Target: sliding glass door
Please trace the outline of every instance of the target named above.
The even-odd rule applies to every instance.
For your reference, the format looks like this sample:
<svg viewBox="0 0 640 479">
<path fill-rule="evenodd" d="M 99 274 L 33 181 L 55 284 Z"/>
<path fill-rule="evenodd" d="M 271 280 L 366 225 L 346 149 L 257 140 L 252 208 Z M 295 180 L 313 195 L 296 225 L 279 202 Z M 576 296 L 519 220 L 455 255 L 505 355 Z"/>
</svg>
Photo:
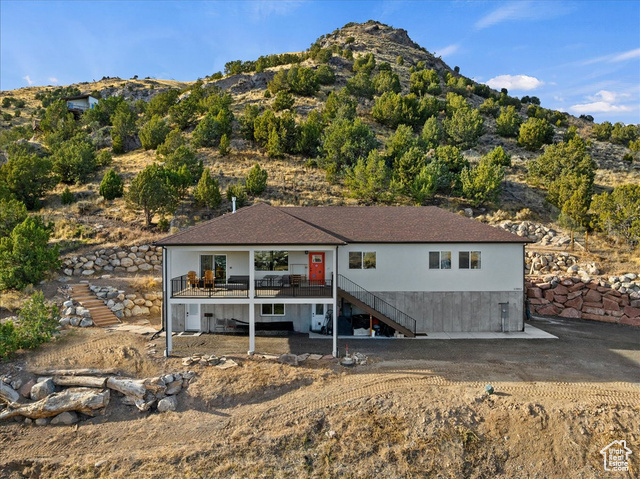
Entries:
<svg viewBox="0 0 640 479">
<path fill-rule="evenodd" d="M 218 284 L 222 284 L 226 283 L 227 277 L 227 255 L 200 255 L 200 276 L 204 278 L 205 271 L 210 270 L 214 271 L 215 282 Z"/>
</svg>

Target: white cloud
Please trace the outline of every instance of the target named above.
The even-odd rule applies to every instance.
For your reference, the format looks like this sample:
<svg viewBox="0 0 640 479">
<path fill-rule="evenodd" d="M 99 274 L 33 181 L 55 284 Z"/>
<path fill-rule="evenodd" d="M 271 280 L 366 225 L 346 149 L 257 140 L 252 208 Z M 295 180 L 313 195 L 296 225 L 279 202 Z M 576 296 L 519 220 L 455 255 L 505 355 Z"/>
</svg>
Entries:
<svg viewBox="0 0 640 479">
<path fill-rule="evenodd" d="M 57 84 L 59 80 L 55 77 L 49 77 L 48 79 L 50 83 L 55 84 Z"/>
<path fill-rule="evenodd" d="M 596 102 L 572 105 L 569 109 L 570 111 L 578 113 L 598 113 L 621 112 L 627 112 L 632 110 L 632 108 L 626 105 L 614 105 L 610 103 L 603 101 Z"/>
<path fill-rule="evenodd" d="M 481 30 L 509 20 L 546 20 L 569 13 L 573 8 L 569 5 L 563 4 L 560 2 L 538 2 L 534 4 L 532 1 L 515 1 L 502 5 L 480 19 L 474 25 L 476 30 Z"/>
<path fill-rule="evenodd" d="M 525 75 L 499 75 L 487 81 L 486 84 L 492 88 L 497 89 L 506 88 L 509 90 L 517 90 L 528 91 L 533 90 L 542 86 L 544 82 L 534 77 Z"/>
<path fill-rule="evenodd" d="M 29 75 L 27 75 L 22 78 L 27 82 L 29 86 L 33 85 L 34 82 L 31 80 Z"/>
<path fill-rule="evenodd" d="M 523 2 L 519 3 L 512 3 L 501 6 L 483 17 L 475 23 L 476 29 L 484 29 L 507 20 L 519 18 L 523 15 L 522 7 L 523 5 L 526 9 L 531 2 Z"/>
<path fill-rule="evenodd" d="M 631 50 L 620 54 L 615 55 L 610 61 L 613 62 L 618 62 L 636 58 L 640 57 L 640 48 L 638 49 Z"/>
<path fill-rule="evenodd" d="M 588 65 L 598 63 L 617 63 L 625 61 L 634 59 L 640 57 L 640 49 L 635 49 L 624 52 L 612 54 L 596 57 L 579 62 L 579 65 Z"/>
<path fill-rule="evenodd" d="M 459 50 L 460 45 L 458 44 L 452 44 L 438 50 L 436 50 L 436 54 L 442 57 L 446 56 L 451 55 Z"/>
<path fill-rule="evenodd" d="M 632 107 L 628 105 L 620 104 L 620 101 L 631 96 L 627 93 L 622 93 L 605 90 L 600 90 L 595 95 L 586 97 L 589 101 L 588 103 L 584 103 L 572 105 L 568 110 L 579 113 L 607 113 L 624 112 L 633 111 Z"/>
<path fill-rule="evenodd" d="M 552 98 L 556 101 L 561 103 L 565 101 L 565 99 L 563 97 L 556 95 Z"/>
</svg>

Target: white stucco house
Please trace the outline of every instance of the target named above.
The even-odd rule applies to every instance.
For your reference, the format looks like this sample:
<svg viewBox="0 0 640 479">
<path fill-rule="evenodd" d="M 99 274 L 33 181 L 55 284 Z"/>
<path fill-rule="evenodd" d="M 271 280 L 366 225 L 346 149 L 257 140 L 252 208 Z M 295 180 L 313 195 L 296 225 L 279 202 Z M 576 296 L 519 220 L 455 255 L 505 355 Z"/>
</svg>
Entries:
<svg viewBox="0 0 640 479">
<path fill-rule="evenodd" d="M 87 110 L 92 109 L 99 103 L 98 99 L 89 94 L 85 94 L 69 97 L 63 98 L 66 102 L 68 110 L 72 112 L 82 113 Z"/>
<path fill-rule="evenodd" d="M 525 325 L 524 246 L 527 239 L 435 207 L 275 207 L 259 203 L 199 224 L 156 242 L 163 248 L 163 314 L 167 336 L 167 355 L 172 351 L 172 333 L 186 331 L 209 332 L 228 332 L 246 327 L 249 334 L 249 352 L 254 352 L 256 328 L 267 329 L 275 323 L 283 324 L 300 333 L 321 330 L 328 310 L 339 314 L 332 314 L 333 354 L 337 356 L 338 317 L 347 319 L 358 313 L 374 320 L 386 329 L 410 337 L 443 331 L 471 332 L 522 331 Z"/>
</svg>

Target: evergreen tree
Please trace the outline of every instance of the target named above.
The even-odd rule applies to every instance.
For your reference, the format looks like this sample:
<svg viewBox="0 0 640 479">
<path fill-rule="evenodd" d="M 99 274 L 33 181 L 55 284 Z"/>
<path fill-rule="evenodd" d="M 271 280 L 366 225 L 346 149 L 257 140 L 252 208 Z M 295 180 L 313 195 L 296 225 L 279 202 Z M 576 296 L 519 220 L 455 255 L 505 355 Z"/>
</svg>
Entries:
<svg viewBox="0 0 640 479">
<path fill-rule="evenodd" d="M 502 182 L 504 178 L 504 168 L 493 163 L 488 158 L 482 158 L 478 165 L 471 168 L 465 168 L 460 175 L 460 179 L 463 197 L 469 200 L 474 207 L 480 206 L 497 201 L 500 194 Z"/>
<path fill-rule="evenodd" d="M 194 191 L 194 195 L 195 203 L 199 206 L 206 206 L 208 210 L 219 206 L 221 202 L 221 195 L 218 180 L 211 177 L 210 171 L 207 167 L 203 172 L 201 177 Z"/>
<path fill-rule="evenodd" d="M 521 125 L 518 138 L 518 144 L 526 149 L 530 151 L 536 151 L 540 149 L 543 144 L 548 144 L 553 141 L 554 131 L 552 127 L 547 120 L 531 117 L 526 122 Z"/>
<path fill-rule="evenodd" d="M 348 169 L 345 176 L 345 185 L 350 191 L 349 195 L 360 200 L 366 204 L 387 203 L 393 201 L 394 195 L 391 186 L 391 174 L 382 157 L 374 150 L 369 153 L 367 158 L 359 158 L 353 168 Z"/>
<path fill-rule="evenodd" d="M 157 149 L 159 145 L 163 144 L 170 130 L 165 121 L 160 117 L 154 114 L 149 121 L 144 124 L 139 133 L 140 140 L 142 145 L 145 150 L 153 149 Z"/>
<path fill-rule="evenodd" d="M 14 197 L 25 204 L 28 209 L 32 210 L 38 208 L 40 204 L 40 198 L 57 183 L 57 178 L 51 174 L 52 170 L 52 163 L 47 157 L 40 157 L 34 154 L 28 155 L 21 154 L 10 158 L 4 165 L 0 166 L 0 178 Z"/>
<path fill-rule="evenodd" d="M 496 120 L 496 129 L 498 134 L 504 137 L 517 137 L 519 132 L 520 126 L 522 123 L 522 119 L 516 112 L 515 107 L 510 105 L 505 108 L 501 108 L 501 113 Z"/>
<path fill-rule="evenodd" d="M 443 122 L 444 130 L 452 144 L 460 147 L 464 149 L 470 148 L 476 145 L 478 138 L 482 135 L 484 122 L 478 110 L 460 108 L 455 110 L 450 118 L 446 118 Z"/>
<path fill-rule="evenodd" d="M 265 191 L 267 186 L 267 182 L 268 174 L 266 170 L 262 169 L 257 162 L 252 169 L 251 169 L 246 178 L 246 189 L 248 193 L 254 195 L 258 195 Z"/>
<path fill-rule="evenodd" d="M 146 226 L 150 226 L 153 216 L 157 213 L 169 215 L 173 215 L 178 205 L 179 199 L 176 189 L 171 183 L 168 171 L 163 167 L 153 163 L 140 172 L 133 180 L 125 196 L 128 204 L 132 209 L 143 212 Z"/>
<path fill-rule="evenodd" d="M 124 193 L 124 187 L 123 182 L 121 178 L 113 169 L 109 169 L 103 178 L 100 184 L 99 189 L 99 194 L 107 200 L 112 200 L 116 198 L 122 197 Z"/>
<path fill-rule="evenodd" d="M 12 288 L 21 290 L 30 284 L 37 284 L 43 279 L 46 272 L 60 267 L 58 246 L 50 246 L 49 242 L 53 229 L 53 223 L 45 224 L 40 216 L 29 216 L 21 223 L 15 226 L 10 235 L 0 238 L 0 290 Z"/>
<path fill-rule="evenodd" d="M 593 211 L 593 225 L 598 229 L 607 233 L 608 235 L 622 239 L 632 247 L 634 247 L 640 244 L 640 185 L 634 184 L 628 184 L 615 187 L 612 192 L 595 195 L 591 204 L 591 208 Z"/>
<path fill-rule="evenodd" d="M 227 136 L 226 134 L 223 134 L 220 140 L 219 148 L 219 152 L 221 156 L 228 156 L 230 152 L 230 141 Z"/>
</svg>

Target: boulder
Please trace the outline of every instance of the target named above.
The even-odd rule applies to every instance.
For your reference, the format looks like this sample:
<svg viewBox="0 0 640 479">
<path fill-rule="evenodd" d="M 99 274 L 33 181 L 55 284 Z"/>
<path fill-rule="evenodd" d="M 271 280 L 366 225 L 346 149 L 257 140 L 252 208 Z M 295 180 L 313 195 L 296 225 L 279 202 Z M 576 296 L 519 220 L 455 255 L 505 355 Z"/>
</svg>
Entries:
<svg viewBox="0 0 640 479">
<path fill-rule="evenodd" d="M 567 295 L 569 292 L 568 288 L 564 285 L 560 284 L 558 284 L 554 290 L 554 293 L 558 295 Z"/>
<path fill-rule="evenodd" d="M 536 287 L 532 287 L 527 290 L 527 297 L 532 298 L 542 298 L 542 291 L 541 289 Z"/>
<path fill-rule="evenodd" d="M 603 297 L 602 301 L 603 305 L 603 308 L 608 311 L 619 311 L 620 309 L 619 303 L 615 301 L 606 297 Z"/>
<path fill-rule="evenodd" d="M 81 274 L 84 276 L 87 276 L 95 274 L 95 271 L 92 269 L 85 269 L 87 270 L 83 270 Z"/>
<path fill-rule="evenodd" d="M 36 426 L 44 426 L 48 425 L 49 421 L 49 419 L 47 418 L 36 418 L 34 422 Z"/>
<path fill-rule="evenodd" d="M 63 316 L 65 317 L 61 317 L 58 322 L 60 326 L 65 327 L 69 325 L 70 323 L 71 318 L 67 316 Z"/>
<path fill-rule="evenodd" d="M 602 294 L 592 289 L 589 289 L 584 296 L 584 300 L 590 302 L 600 302 L 602 298 Z"/>
<path fill-rule="evenodd" d="M 42 381 L 38 382 L 31 387 L 30 395 L 31 399 L 35 401 L 42 399 L 46 397 L 55 392 L 55 385 L 52 378 L 47 378 Z"/>
<path fill-rule="evenodd" d="M 564 303 L 565 308 L 574 308 L 578 310 L 582 309 L 583 301 L 582 297 L 579 296 L 568 300 Z"/>
<path fill-rule="evenodd" d="M 33 378 L 26 383 L 20 387 L 19 391 L 18 391 L 22 397 L 26 398 L 30 398 L 31 391 L 32 387 L 36 384 L 36 382 Z"/>
<path fill-rule="evenodd" d="M 131 258 L 125 257 L 120 260 L 120 266 L 125 267 L 125 268 L 133 266 L 134 264 L 133 260 Z"/>
<path fill-rule="evenodd" d="M 538 314 L 544 315 L 547 316 L 554 316 L 558 314 L 560 309 L 553 305 L 550 304 L 540 307 L 536 310 Z"/>
<path fill-rule="evenodd" d="M 177 394 L 181 391 L 182 387 L 182 381 L 181 379 L 179 380 L 175 380 L 169 383 L 165 392 L 165 394 L 169 395 L 173 395 Z"/>
<path fill-rule="evenodd" d="M 138 268 L 142 271 L 148 271 L 153 269 L 153 266 L 147 263 L 142 263 L 138 265 Z"/>
<path fill-rule="evenodd" d="M 93 322 L 92 319 L 88 318 L 83 318 L 80 323 L 79 326 L 82 327 L 89 327 L 93 326 Z"/>
<path fill-rule="evenodd" d="M 158 402 L 157 409 L 160 412 L 174 411 L 177 409 L 178 401 L 176 396 L 169 396 L 162 399 Z"/>
<path fill-rule="evenodd" d="M 280 363 L 292 365 L 297 366 L 298 364 L 297 355 L 293 354 L 283 354 L 277 359 Z"/>
<path fill-rule="evenodd" d="M 78 327 L 81 321 L 81 318 L 76 316 L 70 318 L 70 325 L 76 327 Z"/>
<path fill-rule="evenodd" d="M 59 425 L 57 424 L 66 425 L 71 425 L 79 421 L 77 414 L 72 411 L 67 411 L 69 412 L 64 412 L 54 417 L 51 421 L 51 425 Z"/>
<path fill-rule="evenodd" d="M 630 318 L 640 318 L 640 308 L 638 308 L 630 306 L 625 306 L 624 309 L 624 314 Z"/>
<path fill-rule="evenodd" d="M 561 317 L 570 318 L 574 318 L 578 319 L 581 318 L 581 313 L 582 312 L 577 309 L 569 307 L 570 308 L 565 308 L 560 312 L 559 316 Z"/>
</svg>

